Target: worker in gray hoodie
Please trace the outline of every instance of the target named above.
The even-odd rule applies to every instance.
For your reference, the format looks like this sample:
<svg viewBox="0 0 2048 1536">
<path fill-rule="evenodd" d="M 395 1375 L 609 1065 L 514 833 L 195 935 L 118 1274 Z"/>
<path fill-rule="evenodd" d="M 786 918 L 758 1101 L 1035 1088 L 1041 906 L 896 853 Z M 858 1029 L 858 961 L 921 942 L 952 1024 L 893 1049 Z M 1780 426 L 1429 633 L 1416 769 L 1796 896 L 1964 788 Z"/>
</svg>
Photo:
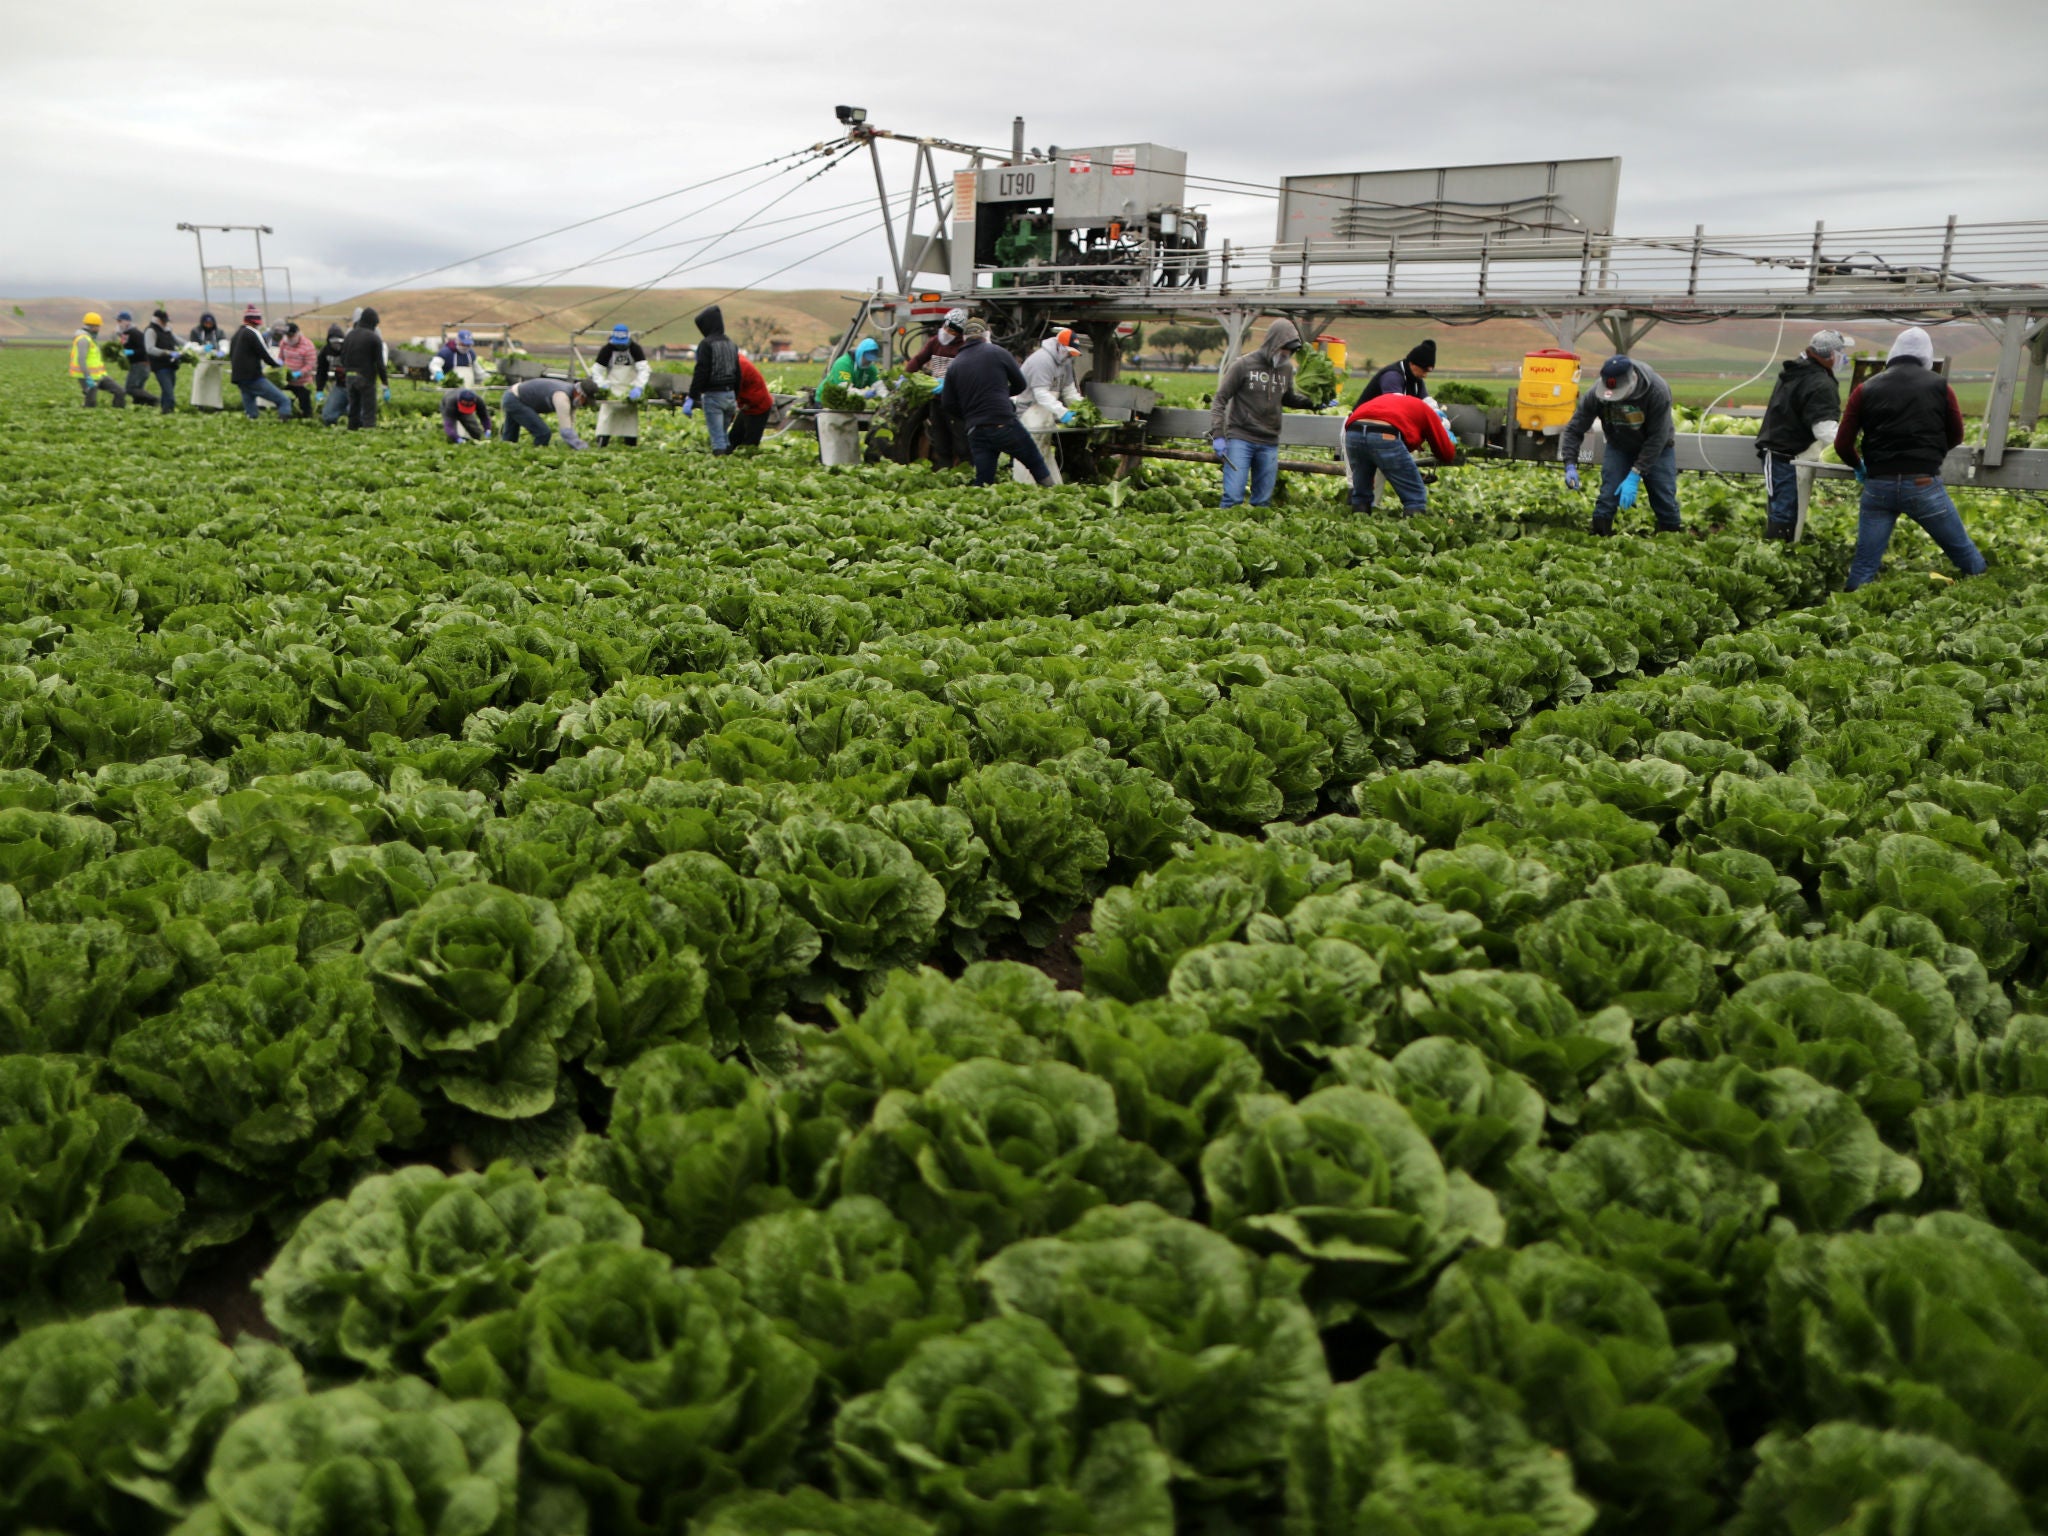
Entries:
<svg viewBox="0 0 2048 1536">
<path fill-rule="evenodd" d="M 1210 425 L 1211 446 L 1224 463 L 1222 506 L 1229 509 L 1248 499 L 1253 506 L 1269 504 L 1277 481 L 1281 420 L 1284 409 L 1315 410 L 1315 402 L 1294 390 L 1295 367 L 1293 357 L 1303 344 L 1295 324 L 1283 318 L 1273 322 L 1259 348 L 1236 359 L 1225 370 L 1213 398 Z"/>
<path fill-rule="evenodd" d="M 1604 428 L 1605 440 L 1601 487 L 1592 517 L 1591 532 L 1599 536 L 1612 535 L 1615 510 L 1633 508 L 1641 491 L 1647 488 L 1658 532 L 1679 532 L 1683 527 L 1677 495 L 1676 438 L 1670 387 L 1648 366 L 1619 353 L 1603 364 L 1596 382 L 1586 390 L 1563 433 L 1560 448 L 1568 489 L 1579 489 L 1578 456 L 1585 436 L 1597 418 Z"/>
</svg>

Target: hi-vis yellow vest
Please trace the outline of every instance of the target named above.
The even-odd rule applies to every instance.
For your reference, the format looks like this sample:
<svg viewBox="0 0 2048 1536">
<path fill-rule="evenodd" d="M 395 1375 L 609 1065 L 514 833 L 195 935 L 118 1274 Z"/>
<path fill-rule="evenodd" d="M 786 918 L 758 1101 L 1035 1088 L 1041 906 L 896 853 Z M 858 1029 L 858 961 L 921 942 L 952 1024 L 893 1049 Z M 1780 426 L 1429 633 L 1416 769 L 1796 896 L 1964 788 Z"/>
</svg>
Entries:
<svg viewBox="0 0 2048 1536">
<path fill-rule="evenodd" d="M 82 328 L 72 339 L 69 360 L 69 375 L 75 379 L 89 377 L 96 380 L 105 377 L 106 370 L 97 339 Z"/>
</svg>

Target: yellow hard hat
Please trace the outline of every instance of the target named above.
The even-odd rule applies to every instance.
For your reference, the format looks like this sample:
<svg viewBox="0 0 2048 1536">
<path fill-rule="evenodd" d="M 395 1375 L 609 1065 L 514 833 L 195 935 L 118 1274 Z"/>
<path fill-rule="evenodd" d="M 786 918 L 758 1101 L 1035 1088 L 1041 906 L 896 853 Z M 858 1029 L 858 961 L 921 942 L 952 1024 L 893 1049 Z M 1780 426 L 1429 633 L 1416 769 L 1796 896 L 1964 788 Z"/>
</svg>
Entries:
<svg viewBox="0 0 2048 1536">
<path fill-rule="evenodd" d="M 103 323 L 102 318 L 98 312 L 89 311 L 84 314 L 82 323 L 87 326 L 97 326 Z"/>
</svg>

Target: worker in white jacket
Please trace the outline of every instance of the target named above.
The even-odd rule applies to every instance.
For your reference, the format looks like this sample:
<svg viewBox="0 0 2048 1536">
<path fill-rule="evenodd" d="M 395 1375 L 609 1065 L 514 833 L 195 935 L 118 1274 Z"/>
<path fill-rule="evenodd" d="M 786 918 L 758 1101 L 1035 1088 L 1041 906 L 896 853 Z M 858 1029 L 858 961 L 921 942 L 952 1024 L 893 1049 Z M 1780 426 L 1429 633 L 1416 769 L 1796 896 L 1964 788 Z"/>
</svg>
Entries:
<svg viewBox="0 0 2048 1536">
<path fill-rule="evenodd" d="M 606 447 L 615 436 L 625 447 L 637 446 L 639 436 L 638 405 L 650 376 L 650 368 L 642 345 L 633 339 L 626 323 L 615 324 L 605 345 L 598 350 L 591 372 L 592 382 L 609 392 L 598 407 L 597 444 Z"/>
<path fill-rule="evenodd" d="M 1043 342 L 1022 364 L 1022 373 L 1028 387 L 1025 395 L 1016 398 L 1022 424 L 1033 438 L 1052 473 L 1051 485 L 1062 483 L 1049 442 L 1054 426 L 1072 424 L 1074 407 L 1084 399 L 1076 382 L 1074 363 L 1078 350 L 1072 330 L 1063 328 Z M 1028 471 L 1013 463 L 1013 477 L 1021 483 L 1034 483 Z"/>
</svg>

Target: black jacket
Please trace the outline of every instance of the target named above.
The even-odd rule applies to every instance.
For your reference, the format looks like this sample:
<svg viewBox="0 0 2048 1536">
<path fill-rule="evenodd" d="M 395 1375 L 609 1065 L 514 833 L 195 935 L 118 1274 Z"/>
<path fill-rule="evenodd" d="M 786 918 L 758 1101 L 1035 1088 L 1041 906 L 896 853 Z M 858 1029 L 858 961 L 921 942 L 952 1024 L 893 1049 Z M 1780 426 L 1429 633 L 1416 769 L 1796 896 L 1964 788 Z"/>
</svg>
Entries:
<svg viewBox="0 0 2048 1536">
<path fill-rule="evenodd" d="M 338 323 L 329 323 L 326 341 L 318 355 L 315 383 L 315 388 L 323 391 L 328 387 L 330 376 L 337 387 L 345 381 L 346 369 L 341 360 L 341 354 L 346 334 Z"/>
<path fill-rule="evenodd" d="M 1826 422 L 1840 422 L 1841 400 L 1833 370 L 1804 354 L 1785 362 L 1762 421 L 1757 440 L 1757 454 L 1773 453 L 1785 458 L 1799 455 L 1812 445 L 1815 437 L 1814 427 Z"/>
<path fill-rule="evenodd" d="M 141 364 L 147 366 L 149 362 L 147 351 L 145 333 L 142 327 L 131 324 L 121 337 L 121 348 L 124 359 L 131 365 Z"/>
<path fill-rule="evenodd" d="M 365 309 L 358 324 L 350 331 L 341 344 L 339 362 L 347 374 L 360 378 L 374 377 L 380 382 L 389 383 L 382 339 L 376 329 L 379 317 L 374 309 Z"/>
<path fill-rule="evenodd" d="M 193 326 L 188 333 L 188 341 L 201 345 L 213 345 L 224 339 L 224 334 L 216 324 L 208 324 L 201 322 Z"/>
<path fill-rule="evenodd" d="M 237 386 L 250 384 L 263 375 L 267 368 L 281 365 L 260 331 L 245 324 L 236 330 L 229 347 L 230 381 Z"/>
<path fill-rule="evenodd" d="M 1370 400 L 1389 393 L 1426 399 L 1428 391 L 1426 381 L 1415 377 L 1403 359 L 1391 364 L 1373 374 L 1354 403 L 1353 410 Z"/>
<path fill-rule="evenodd" d="M 740 383 L 738 348 L 724 333 L 721 309 L 713 305 L 696 316 L 696 324 L 702 338 L 696 350 L 695 363 L 688 392 L 689 397 L 700 400 L 705 393 L 731 391 L 736 392 Z"/>
<path fill-rule="evenodd" d="M 1963 440 L 1963 427 L 1959 407 L 1946 379 L 1914 358 L 1899 358 L 1853 391 L 1837 437 L 1837 453 L 1853 467 L 1859 455 L 1869 475 L 1938 475 L 1949 451 Z"/>
<path fill-rule="evenodd" d="M 145 330 L 145 349 L 148 355 L 148 360 L 153 368 L 175 367 L 180 360 L 180 343 L 175 333 L 167 323 L 153 321 Z"/>
<path fill-rule="evenodd" d="M 947 368 L 943 398 L 949 411 L 969 428 L 998 425 L 1018 420 L 1013 397 L 1024 394 L 1027 387 L 1021 368 L 1008 350 L 984 338 L 977 337 L 966 340 Z"/>
</svg>

